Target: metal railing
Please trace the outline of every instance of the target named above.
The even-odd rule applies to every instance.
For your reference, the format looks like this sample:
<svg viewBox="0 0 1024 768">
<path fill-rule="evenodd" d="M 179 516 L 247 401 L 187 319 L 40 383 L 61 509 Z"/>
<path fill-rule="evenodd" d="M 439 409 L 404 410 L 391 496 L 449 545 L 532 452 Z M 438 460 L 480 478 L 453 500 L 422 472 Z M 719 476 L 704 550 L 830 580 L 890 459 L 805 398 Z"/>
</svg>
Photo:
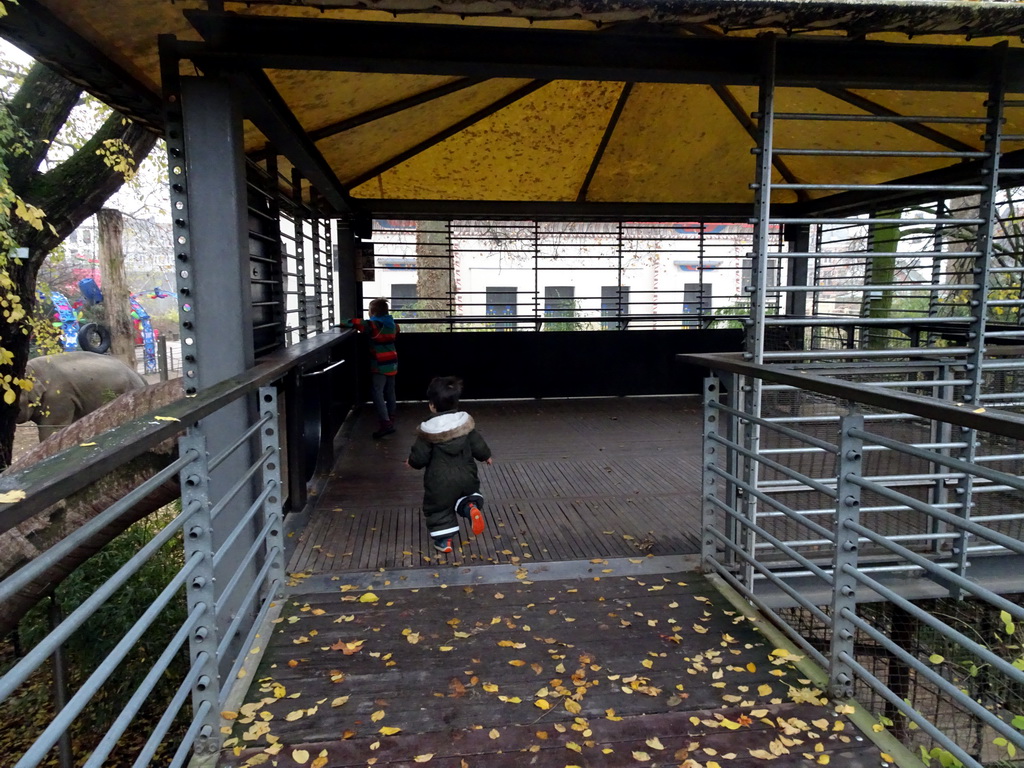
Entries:
<svg viewBox="0 0 1024 768">
<path fill-rule="evenodd" d="M 735 355 L 680 356 L 714 371 L 718 377 L 706 379 L 703 489 L 703 563 L 777 623 L 828 675 L 831 696 L 873 702 L 881 723 L 926 755 L 941 751 L 974 768 L 1024 750 L 1024 654 L 1022 650 L 1024 529 L 1024 416 L 942 401 L 881 386 L 869 370 L 860 381 L 848 381 L 816 371 L 748 363 Z M 745 411 L 741 403 L 757 381 L 765 397 L 760 415 Z M 931 386 L 948 386 L 942 366 L 933 363 Z M 800 402 L 777 397 L 786 392 L 799 395 Z M 974 620 L 950 620 L 951 612 Z"/>
<path fill-rule="evenodd" d="M 115 750 L 123 765 L 148 766 L 158 755 L 160 765 L 182 766 L 195 757 L 214 757 L 220 748 L 220 714 L 236 680 L 240 678 L 256 634 L 271 615 L 283 583 L 284 565 L 282 461 L 277 387 L 296 367 L 319 365 L 334 345 L 350 333 L 335 332 L 302 342 L 267 359 L 245 374 L 97 436 L 91 443 L 72 448 L 21 471 L 0 476 L 0 492 L 17 500 L 0 505 L 0 532 L 6 532 L 182 432 L 176 458 L 111 505 L 0 582 L 0 601 L 6 605 L 17 594 L 38 589 L 37 582 L 104 529 L 123 528 L 134 507 L 166 482 L 180 478 L 180 505 L 160 515 L 159 530 L 64 617 L 57 616 L 43 636 L 19 653 L 0 679 L 0 703 L 25 694 L 25 686 L 50 678 L 57 684 L 50 718 L 24 718 L 25 729 L 38 728 L 25 752 L 6 755 L 14 768 L 44 765 L 56 758 L 60 765 L 74 765 L 69 733 L 76 720 L 105 695 L 142 638 L 158 619 L 170 614 L 181 617 L 176 627 L 162 626 L 162 647 L 144 660 L 145 673 L 107 726 L 87 748 L 86 768 L 101 767 Z M 133 596 L 137 615 L 110 651 L 83 679 L 70 680 L 61 660 L 65 644 L 118 595 L 134 588 L 136 575 L 169 549 L 176 552 L 152 601 L 141 603 Z M 209 455 L 201 420 L 243 400 L 251 401 L 249 424 L 215 455 Z M 211 482 L 218 468 L 231 466 L 230 483 Z M 154 712 L 152 695 L 159 683 L 163 692 Z M 121 740 L 131 730 L 131 747 Z M 147 704 L 145 721 L 136 720 Z"/>
</svg>

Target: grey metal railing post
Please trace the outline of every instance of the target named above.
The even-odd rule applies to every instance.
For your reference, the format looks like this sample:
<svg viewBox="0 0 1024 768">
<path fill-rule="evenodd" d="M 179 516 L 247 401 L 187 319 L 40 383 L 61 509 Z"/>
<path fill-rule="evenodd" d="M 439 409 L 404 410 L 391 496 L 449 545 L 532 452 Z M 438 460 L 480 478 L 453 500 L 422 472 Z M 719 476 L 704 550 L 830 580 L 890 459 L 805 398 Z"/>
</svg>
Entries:
<svg viewBox="0 0 1024 768">
<path fill-rule="evenodd" d="M 169 378 L 169 373 L 167 339 L 162 335 L 157 339 L 157 350 L 159 381 L 167 381 Z"/>
<path fill-rule="evenodd" d="M 261 455 L 273 451 L 262 465 L 262 488 L 274 488 L 268 495 L 263 505 L 264 523 L 270 527 L 266 542 L 266 555 L 272 562 L 267 577 L 268 584 L 284 584 L 283 499 L 284 495 L 281 478 L 281 456 L 278 422 L 278 400 L 276 387 L 267 386 L 260 389 L 259 394 L 260 414 L 261 418 L 270 418 L 270 422 L 260 430 L 260 443 Z M 277 596 L 269 594 L 265 598 L 270 599 Z"/>
<path fill-rule="evenodd" d="M 704 382 L 703 468 L 702 473 L 702 524 L 701 561 L 703 570 L 708 571 L 708 561 L 715 558 L 715 538 L 712 533 L 715 527 L 716 509 L 710 499 L 716 498 L 718 489 L 717 474 L 711 469 L 719 465 L 719 446 L 710 438 L 718 434 L 719 422 L 724 415 L 713 406 L 719 403 L 720 383 L 716 377 L 705 377 Z"/>
<path fill-rule="evenodd" d="M 731 509 L 738 511 L 742 493 L 738 485 L 732 478 L 739 478 L 739 454 L 731 447 L 725 447 L 725 457 L 720 466 L 724 466 L 727 474 L 730 479 L 726 481 L 723 495 L 725 504 Z M 739 391 L 739 377 L 731 373 L 719 373 L 719 399 L 725 398 L 726 402 L 734 408 L 739 408 L 742 402 Z M 740 444 L 740 422 L 735 416 L 727 413 L 725 424 L 719 422 L 718 431 L 731 443 Z M 726 516 L 724 533 L 728 542 L 740 545 L 739 535 L 740 527 L 733 515 Z M 736 566 L 737 553 L 728 547 L 725 553 L 725 564 L 730 567 Z"/>
<path fill-rule="evenodd" d="M 842 417 L 840 422 L 836 510 L 834 564 L 833 574 L 834 586 L 831 609 L 832 627 L 829 673 L 829 690 L 834 698 L 845 699 L 853 696 L 853 669 L 847 661 L 853 658 L 855 629 L 847 615 L 856 613 L 856 581 L 851 573 L 858 565 L 858 536 L 850 524 L 859 522 L 861 493 L 860 486 L 850 480 L 862 474 L 863 454 L 863 441 L 851 435 L 851 430 L 862 430 L 864 425 L 863 414 L 852 412 Z"/>
<path fill-rule="evenodd" d="M 179 449 L 182 455 L 191 450 L 197 452 L 199 457 L 183 470 L 180 476 L 182 509 L 192 513 L 183 529 L 186 562 L 198 551 L 204 556 L 186 587 L 187 609 L 189 613 L 201 605 L 206 611 L 190 637 L 189 646 L 191 664 L 200 663 L 203 668 L 195 678 L 192 693 L 193 713 L 205 712 L 204 722 L 200 725 L 194 747 L 196 756 L 213 756 L 219 750 L 219 712 L 218 701 L 221 684 L 217 658 L 219 635 L 215 612 L 214 555 L 213 525 L 209 489 L 209 470 L 205 436 L 198 429 L 192 428 L 179 442 Z"/>
</svg>

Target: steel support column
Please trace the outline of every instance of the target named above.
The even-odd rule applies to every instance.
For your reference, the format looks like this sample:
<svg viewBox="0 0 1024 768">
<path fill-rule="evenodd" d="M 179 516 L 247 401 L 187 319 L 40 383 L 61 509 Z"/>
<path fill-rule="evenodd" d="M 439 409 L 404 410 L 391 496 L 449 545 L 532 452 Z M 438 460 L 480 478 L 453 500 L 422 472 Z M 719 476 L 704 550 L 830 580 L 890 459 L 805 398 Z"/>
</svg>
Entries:
<svg viewBox="0 0 1024 768">
<path fill-rule="evenodd" d="M 862 430 L 864 425 L 863 414 L 851 413 L 842 418 L 840 425 L 837 482 L 837 500 L 835 530 L 836 537 L 833 566 L 832 629 L 829 675 L 829 694 L 836 699 L 849 699 L 854 695 L 853 669 L 849 662 L 854 656 L 855 628 L 847 615 L 856 612 L 856 596 L 857 582 L 848 571 L 858 566 L 858 535 L 848 524 L 859 522 L 860 514 L 861 488 L 850 480 L 862 474 L 863 441 L 851 435 L 851 430 Z"/>
<path fill-rule="evenodd" d="M 190 77 L 181 79 L 180 92 L 183 163 L 178 159 L 189 214 L 175 222 L 175 240 L 186 256 L 187 268 L 178 270 L 178 289 L 182 311 L 182 343 L 192 357 L 185 368 L 186 391 L 194 393 L 245 372 L 254 365 L 247 197 L 241 114 L 233 88 L 223 79 Z M 252 395 L 232 403 L 202 420 L 198 426 L 211 457 L 235 444 L 255 419 L 256 400 Z M 217 503 L 227 496 L 253 463 L 255 448 L 250 439 L 221 459 L 208 475 L 209 496 Z M 220 551 L 228 536 L 257 498 L 255 483 L 249 482 L 221 507 L 211 534 L 215 551 Z M 213 580 L 215 584 L 228 584 L 240 569 L 247 569 L 254 578 L 261 564 L 245 558 L 256 531 L 234 538 L 230 551 L 222 552 Z M 225 630 L 236 616 L 242 595 L 221 595 L 215 586 L 218 629 Z M 224 656 L 216 661 L 223 675 L 244 637 L 228 638 Z"/>
</svg>

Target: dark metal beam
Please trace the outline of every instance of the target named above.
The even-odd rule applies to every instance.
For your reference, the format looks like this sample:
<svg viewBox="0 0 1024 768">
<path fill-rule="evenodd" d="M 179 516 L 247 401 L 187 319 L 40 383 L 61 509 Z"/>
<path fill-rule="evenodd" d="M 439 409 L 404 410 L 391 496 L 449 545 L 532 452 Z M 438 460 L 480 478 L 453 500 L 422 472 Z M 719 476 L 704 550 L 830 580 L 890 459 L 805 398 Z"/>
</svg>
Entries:
<svg viewBox="0 0 1024 768">
<path fill-rule="evenodd" d="M 243 112 L 260 130 L 280 154 L 286 157 L 323 196 L 326 201 L 340 214 L 354 211 L 354 206 L 345 189 L 319 150 L 306 134 L 298 120 L 265 74 L 258 69 L 227 70 L 225 74 L 240 91 Z"/>
<path fill-rule="evenodd" d="M 626 83 L 624 85 L 591 163 L 577 197 L 577 202 L 582 202 L 586 200 L 590 185 L 599 167 L 604 154 L 609 143 L 633 88 L 634 83 Z"/>
<path fill-rule="evenodd" d="M 123 115 L 158 132 L 163 133 L 163 114 L 160 96 L 111 60 L 98 48 L 78 34 L 35 0 L 20 0 L 16 3 L 4 3 L 5 15 L 0 16 L 0 35 L 39 61 L 46 64 Z"/>
<path fill-rule="evenodd" d="M 843 88 L 825 87 L 819 89 L 827 94 L 876 116 L 903 117 L 900 113 Z M 954 151 L 960 152 L 969 151 L 977 151 L 978 147 L 972 146 L 928 126 L 918 123 L 899 122 L 897 126 Z"/>
<path fill-rule="evenodd" d="M 394 156 L 348 181 L 345 187 L 350 190 L 451 137 L 472 125 L 536 91 L 549 83 L 543 81 L 528 84 L 501 98 L 414 146 Z"/>
<path fill-rule="evenodd" d="M 562 220 L 613 221 L 622 220 L 687 222 L 701 219 L 728 222 L 748 223 L 752 210 L 751 204 L 712 203 L 639 203 L 545 202 L 490 200 L 467 201 L 455 200 L 364 199 L 358 201 L 361 207 L 375 218 L 499 218 L 537 220 Z M 789 207 L 777 206 L 778 215 L 788 215 Z"/>
<path fill-rule="evenodd" d="M 761 42 L 754 38 L 712 38 L 592 32 L 528 28 L 468 27 L 393 22 L 383 23 L 347 21 L 333 19 L 256 17 L 186 10 L 185 15 L 207 41 L 210 54 L 263 67 L 274 68 L 543 79 L 577 79 L 640 82 L 707 83 L 755 85 L 760 71 Z M 786 38 L 778 40 L 778 86 L 979 90 L 988 91 L 993 60 L 987 48 L 881 43 L 838 39 Z M 1009 86 L 1012 91 L 1024 84 L 1024 51 L 1011 51 Z"/>
<path fill-rule="evenodd" d="M 753 140 L 756 147 L 759 140 L 759 136 L 756 126 L 749 116 L 726 86 L 712 85 L 713 90 L 733 116 Z M 785 162 L 779 156 L 774 156 L 771 163 L 787 183 L 797 183 L 798 179 Z M 810 199 L 806 190 L 796 190 L 796 195 L 799 201 L 804 202 Z"/>
</svg>

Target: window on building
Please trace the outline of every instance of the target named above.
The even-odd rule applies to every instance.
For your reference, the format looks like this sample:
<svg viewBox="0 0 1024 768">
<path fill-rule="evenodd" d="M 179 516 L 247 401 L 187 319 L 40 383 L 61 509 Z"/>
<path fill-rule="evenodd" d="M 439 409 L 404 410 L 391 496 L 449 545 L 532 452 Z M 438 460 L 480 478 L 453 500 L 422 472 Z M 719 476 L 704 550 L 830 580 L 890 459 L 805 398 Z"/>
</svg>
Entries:
<svg viewBox="0 0 1024 768">
<path fill-rule="evenodd" d="M 683 313 L 700 318 L 710 313 L 712 302 L 712 285 L 705 283 L 688 283 L 684 285 L 683 306 Z M 684 327 L 695 327 L 700 325 L 699 320 L 684 319 L 683 323 Z"/>
<path fill-rule="evenodd" d="M 517 289 L 513 287 L 486 287 L 486 314 L 490 317 L 510 317 L 516 315 L 517 303 Z M 514 323 L 506 322 L 497 322 L 494 327 L 500 329 L 510 329 L 514 327 Z"/>
<path fill-rule="evenodd" d="M 391 287 L 391 312 L 396 318 L 401 317 L 409 318 L 412 317 L 417 317 L 418 313 L 415 311 L 417 299 L 417 286 L 414 282 L 413 284 L 393 284 Z"/>
<path fill-rule="evenodd" d="M 601 286 L 601 317 L 625 317 L 629 312 L 629 286 Z M 626 320 L 615 322 L 602 322 L 602 328 L 606 330 L 613 329 L 626 329 Z"/>
<path fill-rule="evenodd" d="M 546 317 L 570 317 L 574 315 L 574 287 L 570 286 L 549 286 L 545 288 L 545 302 L 544 309 Z"/>
</svg>

